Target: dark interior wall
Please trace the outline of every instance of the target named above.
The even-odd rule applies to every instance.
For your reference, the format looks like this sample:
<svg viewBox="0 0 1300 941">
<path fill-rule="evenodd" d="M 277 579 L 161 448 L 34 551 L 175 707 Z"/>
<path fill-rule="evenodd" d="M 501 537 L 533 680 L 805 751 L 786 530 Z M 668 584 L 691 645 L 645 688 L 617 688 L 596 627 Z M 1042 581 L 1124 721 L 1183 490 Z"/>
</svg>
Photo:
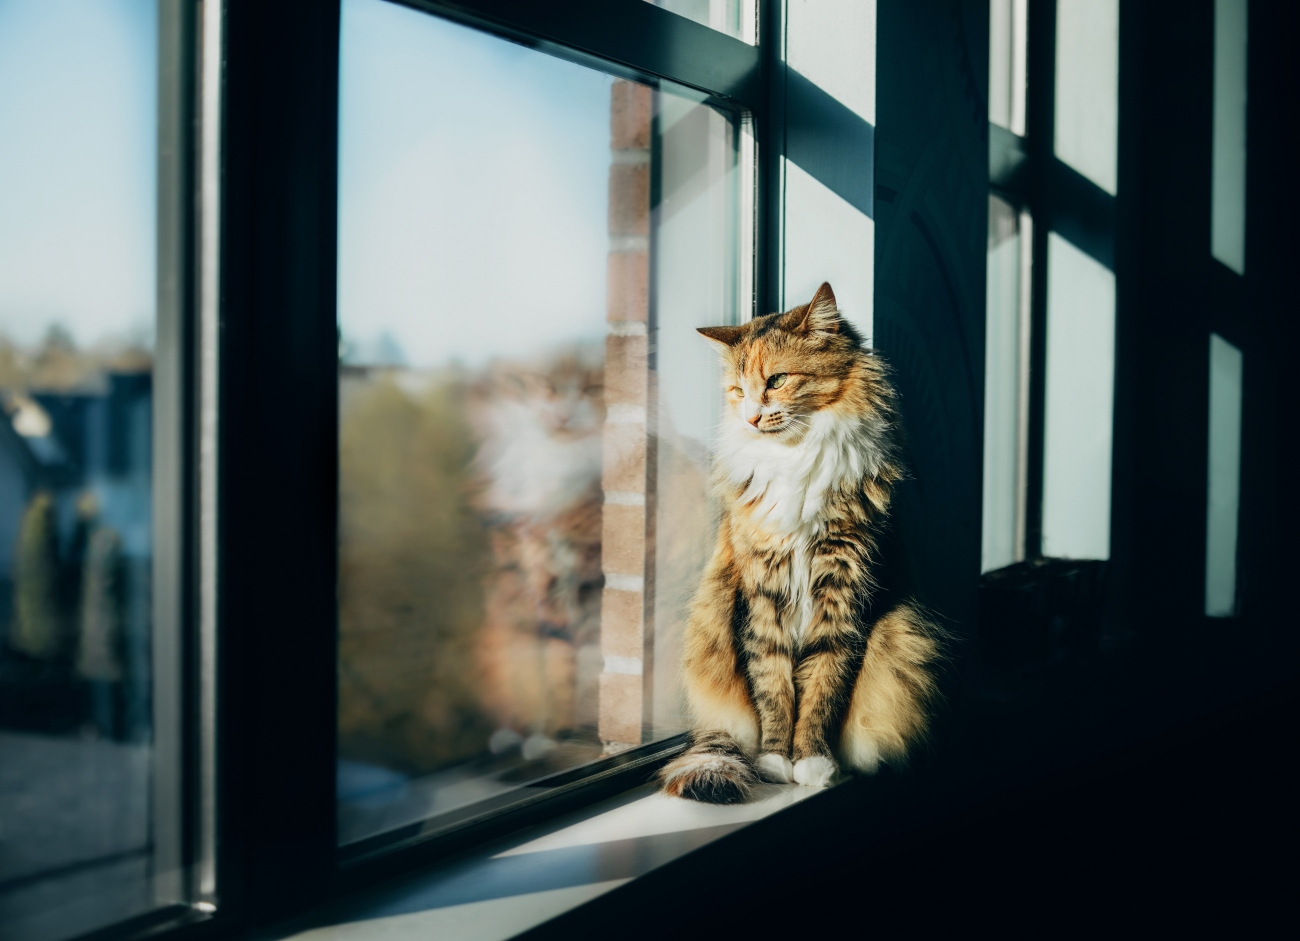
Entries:
<svg viewBox="0 0 1300 941">
<path fill-rule="evenodd" d="M 975 636 L 980 549 L 984 347 L 985 262 L 988 194 L 987 96 L 988 0 L 880 0 L 877 13 L 877 71 L 875 299 L 875 343 L 892 365 L 899 390 L 912 477 L 901 489 L 896 510 L 923 596 L 962 638 Z"/>
<path fill-rule="evenodd" d="M 1288 387 L 1288 351 L 1294 341 L 1294 161 L 1295 65 L 1288 43 L 1297 35 L 1293 4 L 1250 4 L 1246 275 L 1242 279 L 1211 256 L 1214 6 L 1212 0 L 1131 0 L 1121 6 L 1121 151 L 1114 533 L 1113 575 L 1124 588 L 1112 596 L 1112 617 L 1123 621 L 1149 663 L 1179 665 L 1158 673 L 1160 684 L 1201 683 L 1209 671 L 1216 674 L 1216 695 L 1252 687 L 1265 675 L 1283 670 L 1287 658 L 1268 655 L 1279 644 L 1294 645 L 1283 587 L 1295 549 L 1288 535 L 1296 519 L 1286 452 L 1293 437 L 1295 395 Z M 1238 577 L 1239 618 L 1224 620 L 1203 618 L 1208 437 L 1208 344 L 1213 331 L 1243 350 L 1245 363 Z M 1251 643 L 1222 643 L 1231 636 Z"/>
<path fill-rule="evenodd" d="M 1121 65 L 1122 110 L 1127 116 L 1121 148 L 1126 158 L 1119 200 L 1129 222 L 1128 245 L 1121 252 L 1117 311 L 1119 351 L 1117 413 L 1122 419 L 1116 450 L 1116 484 L 1129 490 L 1123 505 L 1116 507 L 1117 567 L 1131 568 L 1127 598 L 1134 629 L 1150 637 L 1153 627 L 1197 620 L 1203 607 L 1208 387 L 1208 337 L 1212 322 L 1240 319 L 1240 298 L 1231 298 L 1237 277 L 1209 256 L 1213 73 L 1213 1 L 1191 3 L 1127 5 L 1121 31 L 1129 56 Z M 1216 327 L 1241 346 L 1240 331 Z M 1251 368 L 1257 363 L 1256 350 L 1245 350 Z"/>
<path fill-rule="evenodd" d="M 1300 234 L 1300 174 L 1296 173 L 1300 141 L 1300 58 L 1296 53 L 1300 32 L 1300 4 L 1256 2 L 1251 4 L 1248 121 L 1247 247 L 1248 269 L 1246 296 L 1257 337 L 1254 346 L 1265 351 L 1272 361 L 1267 372 L 1246 379 L 1250 405 L 1261 413 L 1251 428 L 1253 450 L 1244 458 L 1259 465 L 1242 483 L 1252 495 L 1242 529 L 1251 547 L 1243 563 L 1249 573 L 1246 588 L 1256 622 L 1266 626 L 1282 643 L 1279 661 L 1288 664 L 1294 676 L 1297 647 L 1296 610 L 1293 585 L 1300 556 L 1300 491 L 1295 487 L 1300 436 L 1300 377 L 1292 364 L 1300 342 Z"/>
</svg>

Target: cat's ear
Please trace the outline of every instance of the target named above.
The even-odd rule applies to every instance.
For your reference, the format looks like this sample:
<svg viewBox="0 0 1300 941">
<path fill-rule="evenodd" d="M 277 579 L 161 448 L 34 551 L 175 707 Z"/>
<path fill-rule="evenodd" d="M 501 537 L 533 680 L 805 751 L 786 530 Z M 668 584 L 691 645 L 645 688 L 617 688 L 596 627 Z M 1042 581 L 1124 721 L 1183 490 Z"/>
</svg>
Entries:
<svg viewBox="0 0 1300 941">
<path fill-rule="evenodd" d="M 725 348 L 729 348 L 735 345 L 741 337 L 744 328 L 740 326 L 716 326 L 696 328 L 701 335 Z"/>
<path fill-rule="evenodd" d="M 823 282 L 817 290 L 800 317 L 796 311 L 797 322 L 790 327 L 794 332 L 807 334 L 815 332 L 830 333 L 840 333 L 842 324 L 835 297 L 829 283 Z"/>
</svg>

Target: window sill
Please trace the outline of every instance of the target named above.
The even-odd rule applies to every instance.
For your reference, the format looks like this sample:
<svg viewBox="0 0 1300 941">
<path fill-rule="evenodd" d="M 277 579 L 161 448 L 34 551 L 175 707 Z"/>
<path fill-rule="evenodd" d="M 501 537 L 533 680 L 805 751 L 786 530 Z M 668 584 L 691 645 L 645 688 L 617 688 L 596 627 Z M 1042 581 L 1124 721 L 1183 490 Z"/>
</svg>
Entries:
<svg viewBox="0 0 1300 941">
<path fill-rule="evenodd" d="M 359 941 L 381 936 L 390 941 L 443 937 L 466 941 L 494 941 L 514 936 L 570 910 L 747 825 L 823 792 L 821 789 L 765 784 L 747 804 L 726 806 L 700 804 L 660 795 L 652 785 L 643 785 L 548 824 L 519 833 L 430 871 L 400 878 L 323 908 L 294 923 L 293 928 L 270 933 L 262 937 L 286 941 Z"/>
</svg>

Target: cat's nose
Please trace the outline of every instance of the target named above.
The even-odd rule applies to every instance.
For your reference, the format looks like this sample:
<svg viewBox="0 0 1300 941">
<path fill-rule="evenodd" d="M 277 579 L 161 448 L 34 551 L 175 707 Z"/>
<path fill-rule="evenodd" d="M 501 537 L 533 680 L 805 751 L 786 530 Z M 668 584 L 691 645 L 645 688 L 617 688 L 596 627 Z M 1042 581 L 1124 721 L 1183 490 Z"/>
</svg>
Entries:
<svg viewBox="0 0 1300 941">
<path fill-rule="evenodd" d="M 756 427 L 760 421 L 762 416 L 760 412 L 755 412 L 752 416 L 748 416 L 747 420 L 752 426 Z"/>
</svg>

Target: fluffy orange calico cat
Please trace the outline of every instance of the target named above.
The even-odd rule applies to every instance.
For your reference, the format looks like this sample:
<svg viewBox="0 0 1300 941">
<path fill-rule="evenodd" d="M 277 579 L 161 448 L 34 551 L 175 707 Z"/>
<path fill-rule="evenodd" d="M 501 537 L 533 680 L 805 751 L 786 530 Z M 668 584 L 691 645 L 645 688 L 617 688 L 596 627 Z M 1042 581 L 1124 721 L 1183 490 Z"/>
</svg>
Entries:
<svg viewBox="0 0 1300 941">
<path fill-rule="evenodd" d="M 722 352 L 726 396 L 715 461 L 716 487 L 723 508 L 715 551 L 694 599 L 685 637 L 684 682 L 696 729 L 692 746 L 663 770 L 660 781 L 668 794 L 718 803 L 743 801 L 760 778 L 820 787 L 832 782 L 840 763 L 859 771 L 874 772 L 879 762 L 900 759 L 926 729 L 928 708 L 936 693 L 934 667 L 940 655 L 938 631 L 907 592 L 893 544 L 889 514 L 892 487 L 903 477 L 895 442 L 895 396 L 882 363 L 840 315 L 830 285 L 822 284 L 809 304 L 740 325 L 700 329 Z"/>
</svg>

